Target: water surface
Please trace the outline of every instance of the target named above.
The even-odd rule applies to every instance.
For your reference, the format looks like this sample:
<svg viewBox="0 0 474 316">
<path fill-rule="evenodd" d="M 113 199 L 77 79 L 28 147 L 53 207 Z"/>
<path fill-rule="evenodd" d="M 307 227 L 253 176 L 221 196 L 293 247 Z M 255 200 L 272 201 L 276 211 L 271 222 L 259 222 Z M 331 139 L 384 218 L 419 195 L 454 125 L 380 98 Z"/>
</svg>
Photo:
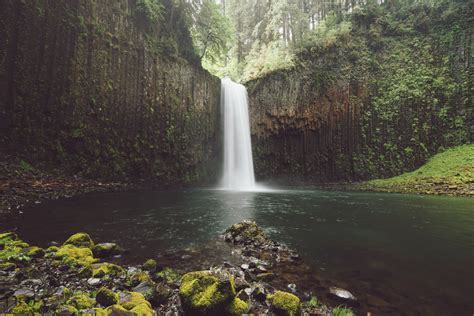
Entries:
<svg viewBox="0 0 474 316">
<path fill-rule="evenodd" d="M 360 313 L 426 315 L 472 315 L 474 311 L 472 292 L 474 284 L 474 208 L 472 199 L 371 193 L 328 192 L 313 190 L 299 190 L 268 192 L 235 192 L 204 190 L 191 190 L 172 192 L 146 192 L 95 194 L 49 202 L 24 208 L 20 222 L 0 224 L 0 228 L 17 227 L 20 235 L 28 242 L 45 246 L 51 241 L 62 241 L 73 232 L 86 231 L 97 241 L 112 241 L 131 249 L 129 260 L 138 262 L 149 257 L 160 258 L 180 249 L 198 247 L 214 239 L 229 226 L 244 219 L 256 220 L 274 239 L 285 243 L 299 252 L 312 269 L 303 273 L 298 272 L 299 278 L 296 283 L 317 293 L 321 284 L 341 286 L 351 291 L 360 299 L 361 305 L 356 310 Z M 211 256 L 212 246 L 200 254 L 213 259 L 221 254 Z"/>
</svg>

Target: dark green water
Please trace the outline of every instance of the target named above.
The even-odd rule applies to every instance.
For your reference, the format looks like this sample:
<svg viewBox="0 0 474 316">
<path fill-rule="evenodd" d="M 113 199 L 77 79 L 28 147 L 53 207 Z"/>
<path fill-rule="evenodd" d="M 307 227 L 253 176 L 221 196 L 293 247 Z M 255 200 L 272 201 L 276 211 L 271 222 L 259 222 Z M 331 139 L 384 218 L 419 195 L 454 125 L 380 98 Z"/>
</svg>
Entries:
<svg viewBox="0 0 474 316">
<path fill-rule="evenodd" d="M 49 202 L 25 208 L 21 220 L 8 226 L 16 226 L 26 241 L 44 246 L 51 241 L 63 241 L 69 234 L 85 230 L 97 241 L 114 241 L 131 250 L 130 259 L 139 262 L 144 258 L 161 256 L 173 250 L 199 246 L 214 238 L 232 224 L 245 219 L 255 220 L 276 240 L 283 242 L 299 252 L 312 269 L 295 277 L 297 284 L 309 289 L 317 282 L 345 287 L 359 297 L 361 305 L 357 310 L 362 313 L 370 311 L 376 314 L 469 315 L 474 314 L 474 301 L 471 294 L 474 284 L 474 203 L 472 199 L 367 193 L 349 193 L 302 190 L 255 193 L 241 193 L 207 190 L 193 190 L 176 192 L 152 192 L 100 194 Z M 212 258 L 212 254 L 200 252 L 200 256 Z"/>
</svg>

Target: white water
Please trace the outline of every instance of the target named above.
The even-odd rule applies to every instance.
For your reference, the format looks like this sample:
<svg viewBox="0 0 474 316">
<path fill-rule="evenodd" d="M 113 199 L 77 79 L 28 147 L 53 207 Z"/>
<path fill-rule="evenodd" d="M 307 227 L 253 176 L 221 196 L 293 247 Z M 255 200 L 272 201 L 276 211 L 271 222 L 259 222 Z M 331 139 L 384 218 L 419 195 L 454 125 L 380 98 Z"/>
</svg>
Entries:
<svg viewBox="0 0 474 316">
<path fill-rule="evenodd" d="M 250 130 L 248 107 L 248 98 L 246 89 L 243 85 L 238 84 L 227 78 L 221 79 L 221 111 L 223 115 L 224 145 L 224 157 L 222 183 L 222 189 L 228 190 L 245 191 L 252 191 L 256 190 L 252 152 Z"/>
</svg>

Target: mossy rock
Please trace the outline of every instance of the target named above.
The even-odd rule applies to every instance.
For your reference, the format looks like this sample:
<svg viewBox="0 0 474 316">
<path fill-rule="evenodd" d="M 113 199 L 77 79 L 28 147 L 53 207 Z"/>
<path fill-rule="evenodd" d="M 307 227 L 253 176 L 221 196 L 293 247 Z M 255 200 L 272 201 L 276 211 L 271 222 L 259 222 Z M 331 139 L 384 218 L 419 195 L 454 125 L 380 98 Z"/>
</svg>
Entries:
<svg viewBox="0 0 474 316">
<path fill-rule="evenodd" d="M 95 278 L 102 278 L 106 276 L 114 276 L 125 275 L 126 271 L 121 267 L 115 264 L 109 263 L 102 263 L 98 264 L 94 264 L 93 267 L 93 271 L 92 276 Z"/>
<path fill-rule="evenodd" d="M 228 314 L 234 316 L 238 316 L 244 314 L 246 314 L 249 308 L 249 304 L 246 302 L 237 297 L 235 297 L 230 303 L 227 307 L 226 310 Z"/>
<path fill-rule="evenodd" d="M 10 311 L 9 314 L 18 315 L 32 315 L 34 314 L 33 310 L 28 304 L 23 301 L 19 301 Z"/>
<path fill-rule="evenodd" d="M 188 273 L 183 276 L 179 290 L 179 294 L 182 299 L 184 307 L 192 312 L 202 314 L 217 314 L 225 309 L 235 296 L 235 291 L 231 276 L 225 277 L 213 274 L 207 271 L 202 271 L 198 272 L 192 272 Z"/>
<path fill-rule="evenodd" d="M 130 311 L 129 311 L 120 305 L 116 304 L 108 307 L 105 310 L 105 315 L 124 316 L 137 316 L 136 314 Z"/>
<path fill-rule="evenodd" d="M 12 240 L 14 241 L 9 241 L 2 245 L 3 249 L 0 252 L 0 262 L 11 261 L 27 261 L 25 262 L 31 261 L 31 257 L 28 254 L 28 249 L 29 245 L 19 240 Z"/>
<path fill-rule="evenodd" d="M 146 282 L 152 282 L 152 281 L 148 272 L 144 271 L 139 271 L 134 273 L 129 276 L 129 282 L 131 286 L 136 286 L 141 283 Z"/>
<path fill-rule="evenodd" d="M 180 274 L 171 268 L 167 268 L 169 267 L 165 268 L 161 271 L 155 274 L 156 279 L 159 281 L 164 281 L 168 284 L 179 282 L 180 278 L 181 278 Z"/>
<path fill-rule="evenodd" d="M 89 278 L 93 276 L 93 270 L 91 266 L 89 265 L 84 265 L 86 266 L 82 266 L 78 271 L 78 276 L 81 278 Z"/>
<path fill-rule="evenodd" d="M 116 304 L 119 302 L 118 295 L 113 292 L 105 287 L 101 287 L 98 291 L 96 295 L 96 301 L 100 304 L 105 307 L 111 306 Z"/>
<path fill-rule="evenodd" d="M 3 245 L 4 245 L 18 239 L 18 237 L 15 233 L 11 232 L 3 232 L 5 233 L 0 233 L 0 246 Z"/>
<path fill-rule="evenodd" d="M 33 258 L 39 258 L 44 257 L 45 253 L 45 251 L 43 249 L 36 246 L 29 247 L 27 255 Z"/>
<path fill-rule="evenodd" d="M 58 251 L 59 249 L 59 247 L 55 246 L 50 246 L 46 249 L 46 253 L 54 253 Z"/>
<path fill-rule="evenodd" d="M 120 252 L 121 250 L 119 246 L 117 244 L 113 243 L 102 243 L 95 245 L 93 248 L 93 253 L 95 257 L 100 258 L 106 258 L 114 255 Z"/>
<path fill-rule="evenodd" d="M 94 245 L 94 243 L 91 238 L 87 233 L 76 233 L 68 238 L 64 243 L 63 245 L 72 245 L 79 248 L 86 248 L 93 249 Z"/>
<path fill-rule="evenodd" d="M 91 249 L 83 247 L 82 248 L 69 244 L 61 247 L 58 250 L 55 254 L 55 258 L 60 259 L 65 263 L 69 265 L 89 265 L 97 261 L 93 256 Z"/>
<path fill-rule="evenodd" d="M 71 305 L 75 307 L 79 310 L 85 309 L 89 309 L 93 307 L 95 302 L 94 301 L 94 300 L 84 293 L 75 293 L 66 303 L 67 305 Z"/>
<path fill-rule="evenodd" d="M 293 294 L 286 292 L 278 291 L 273 294 L 268 296 L 268 300 L 272 302 L 272 309 L 276 315 L 288 316 L 292 316 L 301 315 L 301 303 L 299 298 Z"/>
<path fill-rule="evenodd" d="M 151 259 L 148 259 L 143 265 L 143 269 L 150 272 L 154 272 L 155 271 L 157 266 L 157 262 L 155 260 Z"/>
<path fill-rule="evenodd" d="M 56 311 L 55 315 L 74 315 L 78 314 L 78 311 L 76 307 L 72 305 L 70 305 L 64 304 L 66 305 L 62 305 L 57 308 Z"/>
<path fill-rule="evenodd" d="M 17 265 L 14 263 L 10 262 L 6 262 L 4 263 L 0 263 L 0 271 L 12 271 L 16 269 Z"/>
<path fill-rule="evenodd" d="M 120 300 L 119 304 L 127 310 L 131 311 L 140 305 L 139 309 L 142 310 L 151 312 L 153 314 L 152 306 L 151 306 L 150 302 L 147 301 L 141 293 L 133 292 L 123 292 L 118 296 L 120 296 Z M 145 314 L 141 314 L 144 315 L 148 315 L 146 312 Z"/>
</svg>

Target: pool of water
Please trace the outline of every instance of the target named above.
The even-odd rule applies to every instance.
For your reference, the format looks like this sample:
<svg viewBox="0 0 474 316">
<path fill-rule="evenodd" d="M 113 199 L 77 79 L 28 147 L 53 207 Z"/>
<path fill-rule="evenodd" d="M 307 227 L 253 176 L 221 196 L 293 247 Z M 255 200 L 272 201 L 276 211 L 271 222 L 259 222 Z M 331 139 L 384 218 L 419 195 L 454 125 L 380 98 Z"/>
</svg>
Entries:
<svg viewBox="0 0 474 316">
<path fill-rule="evenodd" d="M 170 253 L 207 244 L 231 225 L 244 219 L 253 219 L 275 239 L 298 251 L 312 269 L 299 277 L 299 282 L 306 282 L 305 287 L 311 289 L 314 277 L 321 281 L 348 289 L 358 297 L 361 303 L 357 310 L 362 315 L 371 310 L 372 315 L 382 314 L 435 315 L 472 315 L 474 311 L 472 292 L 474 285 L 474 206 L 473 199 L 372 193 L 329 192 L 309 190 L 285 190 L 270 192 L 231 192 L 211 190 L 193 190 L 169 192 L 142 192 L 95 194 L 49 202 L 24 208 L 21 218 L 16 222 L 0 224 L 0 229 L 15 228 L 27 242 L 44 246 L 53 241 L 61 242 L 71 234 L 80 231 L 88 232 L 96 242 L 113 241 L 130 250 L 129 260 L 138 262 L 149 257 L 160 258 Z M 207 257 L 206 251 L 213 252 L 213 247 L 209 247 L 200 254 Z M 215 258 L 216 254 L 209 254 L 208 258 Z"/>
</svg>

